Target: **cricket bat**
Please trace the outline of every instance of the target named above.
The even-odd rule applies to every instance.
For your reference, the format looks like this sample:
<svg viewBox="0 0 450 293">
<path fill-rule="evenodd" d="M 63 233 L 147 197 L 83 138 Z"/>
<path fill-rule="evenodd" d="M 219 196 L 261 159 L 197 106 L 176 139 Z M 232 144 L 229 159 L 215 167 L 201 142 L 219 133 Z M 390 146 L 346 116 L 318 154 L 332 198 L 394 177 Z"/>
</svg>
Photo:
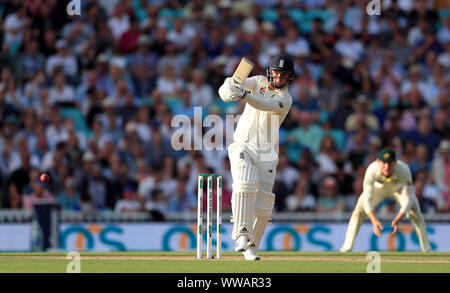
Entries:
<svg viewBox="0 0 450 293">
<path fill-rule="evenodd" d="M 235 71 L 232 77 L 232 79 L 235 85 L 242 86 L 248 76 L 252 70 L 254 63 L 247 59 L 248 58 L 243 57 L 241 61 Z"/>
</svg>

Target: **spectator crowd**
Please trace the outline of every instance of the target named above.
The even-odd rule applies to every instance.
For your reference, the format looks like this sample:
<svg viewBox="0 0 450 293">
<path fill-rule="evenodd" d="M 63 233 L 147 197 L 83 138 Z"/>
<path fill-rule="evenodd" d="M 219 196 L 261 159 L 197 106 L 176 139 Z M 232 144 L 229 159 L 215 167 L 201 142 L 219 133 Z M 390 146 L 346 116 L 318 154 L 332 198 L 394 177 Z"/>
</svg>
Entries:
<svg viewBox="0 0 450 293">
<path fill-rule="evenodd" d="M 276 211 L 333 213 L 351 211 L 361 193 L 365 169 L 382 146 L 391 146 L 411 168 L 416 194 L 424 213 L 450 212 L 450 11 L 441 0 L 383 0 L 381 15 L 366 15 L 366 1 L 339 0 L 258 0 L 250 1 L 212 0 L 81 0 L 81 15 L 67 15 L 67 0 L 12 0 L 0 3 L 1 26 L 0 37 L 0 209 L 30 209 L 37 199 L 57 199 L 65 210 L 130 212 L 147 211 L 162 216 L 167 212 L 196 211 L 197 176 L 201 173 L 218 173 L 224 176 L 224 210 L 229 212 L 232 179 L 226 150 L 174 150 L 171 145 L 172 134 L 177 130 L 171 124 L 173 116 L 183 114 L 194 120 L 194 107 L 201 107 L 202 115 L 215 114 L 222 116 L 241 114 L 243 102 L 224 103 L 218 96 L 218 89 L 226 77 L 231 75 L 243 55 L 256 63 L 252 74 L 263 74 L 271 58 L 284 52 L 294 58 L 297 77 L 289 89 L 294 101 L 291 110 L 280 130 L 280 159 L 274 191 L 276 195 Z M 388 199 L 380 207 L 381 211 L 392 212 L 396 204 Z M 43 171 L 50 175 L 51 181 L 43 184 L 38 178 Z"/>
</svg>

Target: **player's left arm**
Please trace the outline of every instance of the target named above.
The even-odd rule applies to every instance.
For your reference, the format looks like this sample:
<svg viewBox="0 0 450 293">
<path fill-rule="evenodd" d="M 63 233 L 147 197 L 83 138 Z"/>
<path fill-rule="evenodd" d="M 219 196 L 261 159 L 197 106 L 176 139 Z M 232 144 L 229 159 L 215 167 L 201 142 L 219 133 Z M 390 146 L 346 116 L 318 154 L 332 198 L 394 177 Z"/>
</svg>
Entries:
<svg viewBox="0 0 450 293">
<path fill-rule="evenodd" d="M 411 171 L 407 165 L 404 165 L 400 170 L 398 175 L 399 181 L 403 185 L 400 191 L 400 196 L 401 200 L 400 205 L 400 209 L 397 215 L 392 222 L 391 227 L 392 225 L 393 229 L 392 235 L 395 235 L 398 229 L 398 224 L 404 216 L 410 209 L 412 205 L 414 198 L 414 192 L 413 188 Z"/>
</svg>

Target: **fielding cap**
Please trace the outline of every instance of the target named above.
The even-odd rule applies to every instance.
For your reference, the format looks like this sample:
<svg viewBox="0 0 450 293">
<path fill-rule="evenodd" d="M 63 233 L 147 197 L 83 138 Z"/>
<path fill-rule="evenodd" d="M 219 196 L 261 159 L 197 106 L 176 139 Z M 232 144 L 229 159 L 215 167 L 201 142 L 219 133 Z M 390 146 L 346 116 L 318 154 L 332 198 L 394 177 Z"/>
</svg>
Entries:
<svg viewBox="0 0 450 293">
<path fill-rule="evenodd" d="M 380 161 L 385 162 L 392 162 L 396 161 L 396 156 L 395 151 L 389 148 L 384 148 L 377 153 L 377 157 Z"/>
</svg>

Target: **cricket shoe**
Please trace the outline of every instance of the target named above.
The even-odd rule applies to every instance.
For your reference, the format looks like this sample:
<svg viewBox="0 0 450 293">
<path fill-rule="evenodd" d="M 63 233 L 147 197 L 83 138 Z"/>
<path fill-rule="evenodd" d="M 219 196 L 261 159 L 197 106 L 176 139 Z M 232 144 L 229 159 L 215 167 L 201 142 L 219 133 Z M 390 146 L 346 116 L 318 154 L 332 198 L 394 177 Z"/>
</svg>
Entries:
<svg viewBox="0 0 450 293">
<path fill-rule="evenodd" d="M 340 250 L 340 252 L 351 252 L 352 250 L 353 249 L 349 249 L 342 247 Z"/>
<path fill-rule="evenodd" d="M 260 256 L 256 254 L 255 250 L 253 249 L 247 249 L 243 254 L 246 260 L 253 261 L 260 260 Z"/>
<path fill-rule="evenodd" d="M 246 260 L 253 261 L 260 260 L 260 256 L 256 254 L 255 247 L 256 249 L 256 246 L 253 241 L 248 243 L 248 248 L 243 254 Z"/>
<path fill-rule="evenodd" d="M 248 240 L 247 236 L 243 235 L 236 240 L 235 247 L 235 251 L 238 252 L 243 252 L 247 250 L 247 242 Z"/>
</svg>

